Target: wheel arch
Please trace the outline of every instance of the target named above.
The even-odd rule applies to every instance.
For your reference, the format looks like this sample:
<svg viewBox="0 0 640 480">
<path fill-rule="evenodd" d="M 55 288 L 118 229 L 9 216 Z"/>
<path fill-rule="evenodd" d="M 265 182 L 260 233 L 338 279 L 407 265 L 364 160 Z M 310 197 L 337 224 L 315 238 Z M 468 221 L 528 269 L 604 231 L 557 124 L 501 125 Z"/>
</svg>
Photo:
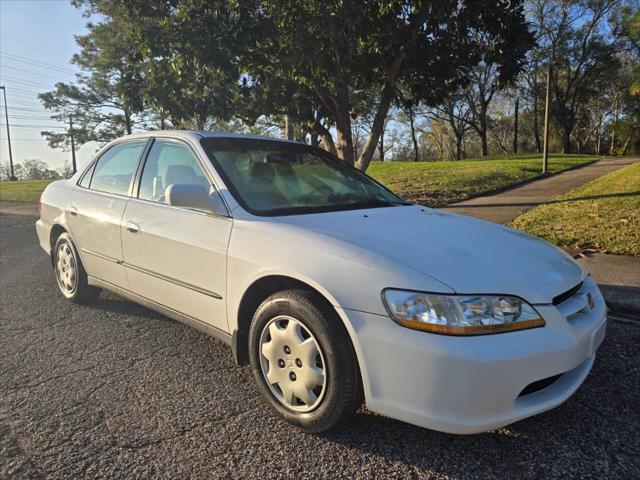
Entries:
<svg viewBox="0 0 640 480">
<path fill-rule="evenodd" d="M 352 334 L 351 327 L 335 306 L 335 302 L 319 289 L 304 281 L 284 274 L 268 274 L 253 281 L 245 290 L 240 301 L 237 313 L 237 325 L 232 334 L 232 346 L 236 362 L 242 366 L 249 364 L 249 328 L 255 312 L 261 303 L 269 296 L 279 291 L 294 289 L 306 290 L 315 294 L 329 308 L 334 312 L 345 328 L 352 344 L 357 361 L 359 357 Z"/>
<path fill-rule="evenodd" d="M 54 249 L 57 240 L 61 234 L 65 233 L 69 234 L 69 230 L 59 223 L 55 223 L 50 230 L 49 238 L 50 248 L 50 258 L 53 266 L 54 261 L 55 247 Z"/>
</svg>

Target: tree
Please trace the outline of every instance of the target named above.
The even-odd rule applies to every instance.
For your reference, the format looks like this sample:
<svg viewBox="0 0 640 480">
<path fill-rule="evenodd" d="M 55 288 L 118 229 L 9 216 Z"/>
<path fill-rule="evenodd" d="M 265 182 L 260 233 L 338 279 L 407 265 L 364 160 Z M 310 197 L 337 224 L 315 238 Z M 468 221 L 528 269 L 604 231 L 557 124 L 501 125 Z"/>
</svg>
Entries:
<svg viewBox="0 0 640 480">
<path fill-rule="evenodd" d="M 89 34 L 82 36 L 76 36 L 76 41 L 81 48 L 80 53 L 74 55 L 71 62 L 79 66 L 80 70 L 75 83 L 57 83 L 55 90 L 40 94 L 39 97 L 45 108 L 53 111 L 52 118 L 68 124 L 72 116 L 74 124 L 74 140 L 77 147 L 90 141 L 104 142 L 132 132 L 135 125 L 142 120 L 135 115 L 142 113 L 144 108 L 143 93 L 144 82 L 140 69 L 140 56 L 130 46 L 127 35 L 127 23 L 115 18 L 111 18 L 95 23 L 88 23 Z M 69 149 L 69 134 L 46 131 L 43 134 L 52 148 Z M 76 5 L 82 5 L 83 1 L 77 0 Z"/>
<path fill-rule="evenodd" d="M 465 94 L 467 102 L 471 112 L 467 122 L 477 133 L 481 143 L 481 154 L 483 157 L 488 155 L 488 149 L 487 134 L 489 127 L 489 106 L 493 99 L 499 87 L 499 78 L 496 66 L 484 63 L 472 71 L 470 76 L 471 80 Z"/>
<path fill-rule="evenodd" d="M 455 140 L 455 152 L 454 156 L 455 160 L 461 160 L 464 156 L 464 137 L 466 133 L 471 127 L 470 119 L 471 115 L 471 110 L 466 95 L 462 92 L 455 92 L 447 97 L 442 103 L 431 112 L 432 117 L 448 125 L 450 131 L 453 135 Z"/>
<path fill-rule="evenodd" d="M 73 168 L 71 164 L 68 160 L 64 160 L 63 166 L 60 170 L 60 174 L 63 179 L 67 179 L 71 177 L 74 173 Z"/>
<path fill-rule="evenodd" d="M 539 33 L 539 41 L 547 63 L 551 65 L 551 83 L 553 95 L 553 107 L 552 112 L 561 129 L 564 153 L 572 152 L 572 135 L 578 118 L 580 106 L 598 93 L 599 89 L 611 73 L 617 68 L 616 33 L 611 31 L 612 25 L 606 22 L 621 4 L 616 0 L 594 0 L 584 1 L 570 0 L 535 0 L 533 4 L 532 15 Z"/>
<path fill-rule="evenodd" d="M 321 112 L 336 127 L 336 152 L 345 161 L 363 170 L 368 166 L 381 136 L 385 119 L 402 86 L 414 99 L 433 105 L 466 82 L 469 70 L 484 58 L 496 64 L 500 77 L 512 77 L 520 68 L 524 54 L 532 46 L 532 37 L 526 26 L 520 2 L 461 1 L 445 0 L 436 2 L 395 0 L 386 2 L 344 1 L 302 1 L 273 0 L 256 2 L 259 30 L 265 34 L 249 61 L 247 70 L 257 88 L 282 92 L 280 108 L 290 106 L 291 99 L 301 99 L 296 105 Z M 352 125 L 353 116 L 361 102 L 373 97 L 377 101 L 370 134 L 358 158 L 354 156 Z M 302 121 L 310 121 L 301 107 L 295 113 Z M 318 129 L 318 135 L 326 135 L 326 130 Z"/>
<path fill-rule="evenodd" d="M 230 0 L 136 0 L 115 2 L 99 0 L 92 2 L 94 10 L 126 26 L 128 43 L 140 58 L 146 98 L 152 108 L 162 113 L 174 126 L 204 129 L 209 120 L 229 120 L 235 115 L 241 117 L 243 113 L 240 95 L 248 89 L 250 78 L 241 74 L 241 57 L 250 49 L 249 41 L 254 38 L 255 30 L 252 25 L 250 2 L 238 2 Z"/>
</svg>

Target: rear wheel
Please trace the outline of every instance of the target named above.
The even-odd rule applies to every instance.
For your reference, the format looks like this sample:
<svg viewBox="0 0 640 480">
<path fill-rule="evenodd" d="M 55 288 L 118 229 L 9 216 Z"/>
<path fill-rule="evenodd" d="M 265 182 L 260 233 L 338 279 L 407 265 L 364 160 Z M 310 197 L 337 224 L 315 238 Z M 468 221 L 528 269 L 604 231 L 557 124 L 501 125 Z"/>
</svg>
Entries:
<svg viewBox="0 0 640 480">
<path fill-rule="evenodd" d="M 85 271 L 76 249 L 69 235 L 65 232 L 60 235 L 57 240 L 54 249 L 54 257 L 53 259 L 56 278 L 59 289 L 65 297 L 77 303 L 87 303 L 96 299 L 100 292 L 98 288 L 88 285 L 86 271 Z"/>
<path fill-rule="evenodd" d="M 356 357 L 346 330 L 333 310 L 314 293 L 302 290 L 287 290 L 272 295 L 263 302 L 255 313 L 250 330 L 250 357 L 253 371 L 262 395 L 282 418 L 308 432 L 322 432 L 338 426 L 350 418 L 361 404 L 361 386 Z"/>
</svg>

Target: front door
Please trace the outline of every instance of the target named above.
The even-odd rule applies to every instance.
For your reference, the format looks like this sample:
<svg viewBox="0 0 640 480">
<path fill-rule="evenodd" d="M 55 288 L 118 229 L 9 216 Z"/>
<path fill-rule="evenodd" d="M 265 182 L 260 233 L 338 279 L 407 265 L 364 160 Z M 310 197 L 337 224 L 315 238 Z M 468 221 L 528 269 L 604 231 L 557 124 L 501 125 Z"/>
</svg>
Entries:
<svg viewBox="0 0 640 480">
<path fill-rule="evenodd" d="M 134 173 L 147 142 L 146 138 L 114 145 L 105 152 L 101 156 L 85 174 L 72 194 L 67 206 L 67 221 L 88 275 L 95 277 L 123 288 L 127 288 L 126 276 L 122 264 L 123 256 L 121 240 L 121 223 Z"/>
<path fill-rule="evenodd" d="M 225 303 L 226 295 L 226 254 L 232 227 L 231 218 L 185 208 L 171 206 L 166 203 L 165 194 L 168 187 L 174 184 L 198 184 L 210 189 L 214 188 L 194 152 L 183 142 L 158 138 L 151 147 L 143 169 L 137 198 L 132 198 L 126 206 L 123 222 L 122 242 L 126 274 L 132 291 L 143 297 L 222 330 L 228 332 Z"/>
</svg>

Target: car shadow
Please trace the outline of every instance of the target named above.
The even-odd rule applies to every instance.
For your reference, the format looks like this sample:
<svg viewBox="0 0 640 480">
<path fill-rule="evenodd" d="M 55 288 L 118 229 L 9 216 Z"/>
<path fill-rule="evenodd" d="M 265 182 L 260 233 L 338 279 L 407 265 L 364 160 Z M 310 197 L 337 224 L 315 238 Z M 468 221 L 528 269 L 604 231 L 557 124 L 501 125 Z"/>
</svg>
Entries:
<svg viewBox="0 0 640 480">
<path fill-rule="evenodd" d="M 161 314 L 109 291 L 103 290 L 100 294 L 97 300 L 91 303 L 90 307 L 96 309 L 112 313 L 130 316 L 131 315 L 147 319 L 151 319 L 166 322 L 174 322 L 173 320 Z"/>
</svg>

